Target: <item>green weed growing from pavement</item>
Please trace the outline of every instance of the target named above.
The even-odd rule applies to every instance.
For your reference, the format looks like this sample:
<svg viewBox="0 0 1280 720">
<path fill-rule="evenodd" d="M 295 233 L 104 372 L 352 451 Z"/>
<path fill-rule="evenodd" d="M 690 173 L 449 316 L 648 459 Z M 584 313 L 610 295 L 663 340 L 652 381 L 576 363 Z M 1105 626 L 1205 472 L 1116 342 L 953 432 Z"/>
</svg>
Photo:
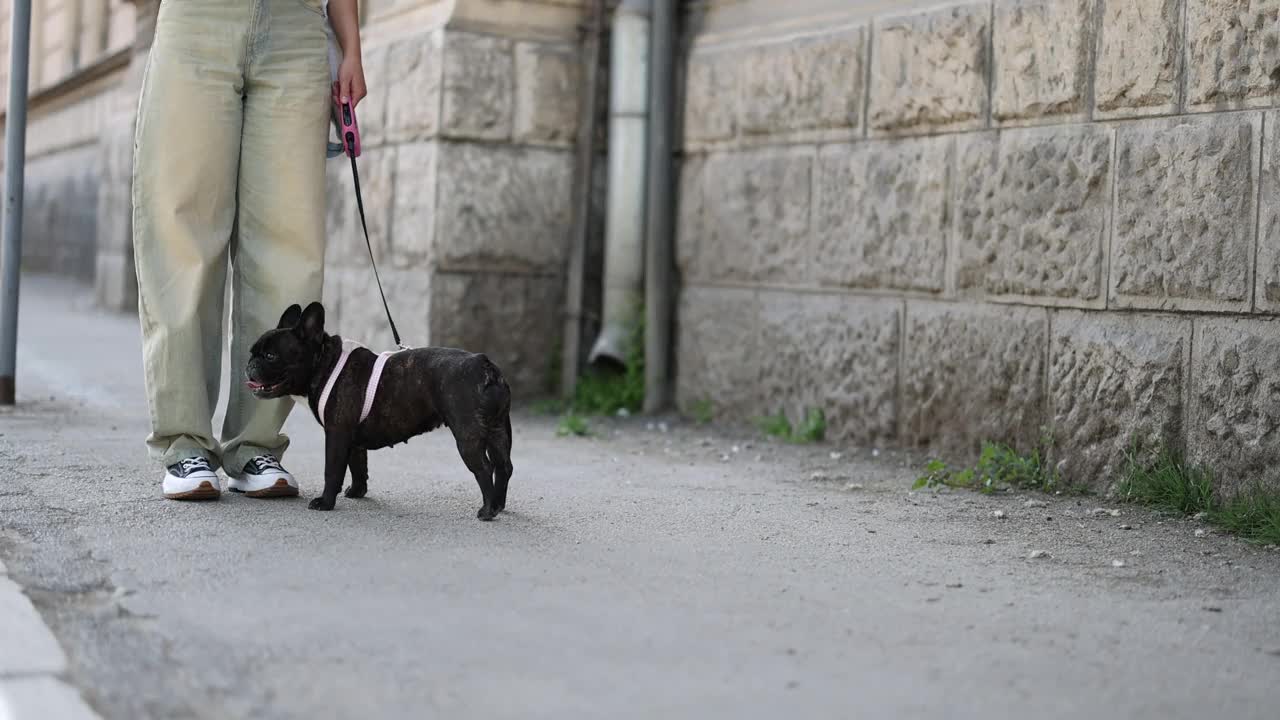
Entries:
<svg viewBox="0 0 1280 720">
<path fill-rule="evenodd" d="M 1034 489 L 1050 492 L 1060 492 L 1076 490 L 1065 484 L 1056 469 L 1049 464 L 1048 457 L 1051 446 L 1051 437 L 1046 433 L 1037 447 L 1026 453 L 1020 452 L 1008 444 L 984 441 L 977 463 L 971 467 L 954 468 L 937 458 L 927 464 L 922 475 L 913 483 L 913 489 L 942 486 L 975 490 L 986 494 L 1008 489 Z"/>
<path fill-rule="evenodd" d="M 559 436 L 585 436 L 591 434 L 586 416 L 634 413 L 641 411 L 645 393 L 644 314 L 642 306 L 635 313 L 626 348 L 626 362 L 621 371 L 607 368 L 588 368 L 578 379 L 573 396 L 570 400 L 543 401 L 542 407 L 553 414 L 561 412 L 562 416 L 558 431 Z"/>
<path fill-rule="evenodd" d="M 583 437 L 590 436 L 592 432 L 588 423 L 585 418 L 572 412 L 568 412 L 561 417 L 557 430 L 557 436 L 564 437 L 570 436 Z"/>
<path fill-rule="evenodd" d="M 710 423 L 714 417 L 714 407 L 710 399 L 705 398 L 692 403 L 689 409 L 691 418 L 699 425 L 704 425 Z"/>
<path fill-rule="evenodd" d="M 1196 517 L 1250 542 L 1280 545 L 1280 490 L 1257 485 L 1225 497 L 1218 492 L 1212 470 L 1204 465 L 1188 463 L 1178 452 L 1165 448 L 1145 450 L 1133 442 L 1124 453 L 1122 475 L 1116 486 L 1116 496 L 1120 501 L 1144 506 L 1170 514 Z M 1084 491 L 1066 483 L 1047 461 L 1050 445 L 1046 436 L 1038 448 L 1028 453 L 1020 453 L 1007 444 L 984 442 L 978 462 L 970 467 L 956 468 L 939 459 L 930 460 L 912 489 L 947 487 L 968 489 L 988 493 L 1009 489 L 1034 489 L 1056 493 Z"/>
<path fill-rule="evenodd" d="M 798 425 L 794 426 L 784 413 L 780 412 L 775 415 L 762 417 L 757 420 L 757 425 L 763 433 L 787 442 L 801 444 L 821 442 L 825 438 L 826 425 L 825 414 L 821 408 L 811 408 L 806 411 L 804 417 Z"/>
<path fill-rule="evenodd" d="M 626 360 L 624 369 L 620 372 L 599 368 L 588 369 L 579 379 L 571 405 L 572 410 L 579 413 L 611 415 L 623 410 L 631 414 L 641 410 L 645 394 L 644 320 L 643 307 L 636 311 L 625 350 Z"/>
<path fill-rule="evenodd" d="M 1122 477 L 1116 488 L 1117 497 L 1123 501 L 1146 505 L 1162 511 L 1185 515 L 1212 511 L 1215 507 L 1215 497 L 1212 474 L 1204 467 L 1187 465 L 1178 454 L 1168 450 L 1160 450 L 1145 458 L 1137 445 L 1133 444 L 1125 452 L 1125 463 Z"/>
<path fill-rule="evenodd" d="M 1244 539 L 1262 544 L 1280 545 L 1280 492 L 1256 487 L 1232 497 L 1210 512 L 1207 518 L 1210 522 Z"/>
<path fill-rule="evenodd" d="M 1249 541 L 1265 544 L 1280 544 L 1280 491 L 1258 485 L 1240 491 L 1224 499 L 1216 490 L 1212 471 L 1203 465 L 1188 463 L 1176 452 L 1164 448 L 1145 456 L 1134 443 L 1125 453 L 1125 469 L 1117 490 L 1118 497 L 1127 502 L 1144 505 L 1173 514 L 1199 516 L 1209 523 Z"/>
</svg>

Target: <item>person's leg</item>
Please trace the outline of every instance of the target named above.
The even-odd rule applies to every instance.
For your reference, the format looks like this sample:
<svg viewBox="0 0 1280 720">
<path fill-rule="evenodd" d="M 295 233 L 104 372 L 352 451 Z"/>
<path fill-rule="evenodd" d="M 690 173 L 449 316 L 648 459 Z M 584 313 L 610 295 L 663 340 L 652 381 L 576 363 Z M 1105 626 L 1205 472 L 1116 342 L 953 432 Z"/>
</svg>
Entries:
<svg viewBox="0 0 1280 720">
<path fill-rule="evenodd" d="M 220 454 L 211 426 L 221 375 L 222 315 L 229 239 L 234 225 L 242 111 L 242 65 L 249 14 L 246 4 L 229 0 L 186 3 L 165 2 L 161 5 L 139 102 L 133 175 L 133 233 L 143 344 L 144 372 L 152 427 L 147 442 L 151 456 L 170 469 L 165 479 L 165 495 L 182 499 L 204 499 L 218 497 L 216 466 Z"/>
<path fill-rule="evenodd" d="M 224 466 L 233 479 L 230 488 L 261 496 L 297 494 L 296 481 L 274 462 L 288 447 L 288 438 L 279 431 L 293 406 L 292 399 L 264 400 L 254 398 L 243 383 L 250 345 L 265 331 L 274 327 L 285 307 L 321 299 L 325 245 L 325 153 L 331 111 L 327 36 L 319 0 L 262 0 L 258 40 L 251 49 L 246 74 L 245 114 L 240 169 L 238 234 L 232 250 L 233 281 L 230 401 L 222 433 Z"/>
</svg>

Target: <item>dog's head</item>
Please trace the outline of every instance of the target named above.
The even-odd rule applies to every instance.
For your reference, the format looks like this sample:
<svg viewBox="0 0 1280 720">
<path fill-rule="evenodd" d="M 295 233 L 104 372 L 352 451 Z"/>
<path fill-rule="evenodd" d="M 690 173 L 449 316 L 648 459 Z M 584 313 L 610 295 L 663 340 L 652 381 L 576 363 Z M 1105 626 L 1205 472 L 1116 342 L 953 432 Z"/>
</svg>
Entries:
<svg viewBox="0 0 1280 720">
<path fill-rule="evenodd" d="M 318 302 L 313 302 L 304 310 L 296 303 L 285 310 L 276 328 L 265 332 L 251 347 L 246 370 L 246 383 L 255 396 L 266 399 L 294 395 L 307 395 L 326 335 L 324 331 L 324 307 Z"/>
</svg>

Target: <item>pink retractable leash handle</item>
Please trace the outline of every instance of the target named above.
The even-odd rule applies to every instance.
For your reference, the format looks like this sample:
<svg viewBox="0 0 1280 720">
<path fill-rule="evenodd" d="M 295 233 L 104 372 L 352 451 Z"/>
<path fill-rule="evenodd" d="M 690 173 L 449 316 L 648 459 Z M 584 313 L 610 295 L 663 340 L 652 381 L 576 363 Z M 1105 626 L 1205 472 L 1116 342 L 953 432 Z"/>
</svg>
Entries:
<svg viewBox="0 0 1280 720">
<path fill-rule="evenodd" d="M 361 153 L 359 131 L 354 109 L 350 103 L 342 103 L 340 107 L 339 116 L 340 131 L 345 152 L 351 158 L 359 157 Z"/>
</svg>

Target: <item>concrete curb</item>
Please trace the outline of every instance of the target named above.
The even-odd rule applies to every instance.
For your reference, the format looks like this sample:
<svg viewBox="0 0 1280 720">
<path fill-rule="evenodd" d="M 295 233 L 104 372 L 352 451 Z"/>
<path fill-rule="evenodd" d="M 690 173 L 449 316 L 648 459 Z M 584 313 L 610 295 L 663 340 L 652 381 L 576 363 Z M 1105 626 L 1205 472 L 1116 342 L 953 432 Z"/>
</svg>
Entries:
<svg viewBox="0 0 1280 720">
<path fill-rule="evenodd" d="M 60 678 L 67 671 L 67 659 L 61 647 L 21 588 L 8 575 L 5 566 L 0 561 L 0 634 L 5 640 L 0 646 L 0 720 L 100 720 L 99 716 L 86 704 L 76 689 Z"/>
</svg>

